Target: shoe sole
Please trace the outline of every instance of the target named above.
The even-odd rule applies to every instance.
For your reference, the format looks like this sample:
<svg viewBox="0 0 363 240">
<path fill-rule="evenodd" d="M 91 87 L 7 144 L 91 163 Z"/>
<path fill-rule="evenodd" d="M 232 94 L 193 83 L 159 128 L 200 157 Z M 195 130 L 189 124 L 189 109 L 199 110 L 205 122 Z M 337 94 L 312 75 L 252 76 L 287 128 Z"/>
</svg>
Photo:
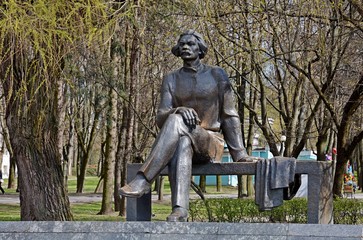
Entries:
<svg viewBox="0 0 363 240">
<path fill-rule="evenodd" d="M 139 198 L 150 191 L 150 189 L 148 189 L 137 194 L 125 192 L 121 189 L 120 188 L 119 193 L 120 195 L 125 197 L 138 198 Z"/>
<path fill-rule="evenodd" d="M 167 217 L 167 222 L 187 222 L 188 220 L 188 218 L 181 217 L 177 219 L 174 219 Z"/>
</svg>

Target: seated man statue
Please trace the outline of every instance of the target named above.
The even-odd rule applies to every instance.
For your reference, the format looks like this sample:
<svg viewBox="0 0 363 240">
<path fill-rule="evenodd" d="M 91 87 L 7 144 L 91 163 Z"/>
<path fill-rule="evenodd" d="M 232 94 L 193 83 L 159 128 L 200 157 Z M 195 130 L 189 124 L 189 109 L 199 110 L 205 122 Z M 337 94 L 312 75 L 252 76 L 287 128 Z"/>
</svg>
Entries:
<svg viewBox="0 0 363 240">
<path fill-rule="evenodd" d="M 192 163 L 197 164 L 210 162 L 214 160 L 221 160 L 225 142 L 234 161 L 245 161 L 249 158 L 243 145 L 241 131 L 240 120 L 234 105 L 232 87 L 226 72 L 221 67 L 208 66 L 200 62 L 207 52 L 207 46 L 200 34 L 191 29 L 181 34 L 176 46 L 172 47 L 172 53 L 183 60 L 183 67 L 166 75 L 163 81 L 161 91 L 161 99 L 156 118 L 156 122 L 160 130 L 149 155 L 134 179 L 120 189 L 120 194 L 127 197 L 139 197 L 150 191 L 150 185 L 164 168 L 168 166 L 169 177 L 171 188 L 172 213 L 167 217 L 167 221 L 187 221 L 188 213 Z"/>
</svg>

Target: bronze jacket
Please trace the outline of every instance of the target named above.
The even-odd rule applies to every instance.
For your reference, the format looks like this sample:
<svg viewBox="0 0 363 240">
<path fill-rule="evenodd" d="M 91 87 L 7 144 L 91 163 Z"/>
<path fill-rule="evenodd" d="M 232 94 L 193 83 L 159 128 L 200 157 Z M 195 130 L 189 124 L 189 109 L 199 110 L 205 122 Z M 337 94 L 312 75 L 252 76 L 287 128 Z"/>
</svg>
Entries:
<svg viewBox="0 0 363 240">
<path fill-rule="evenodd" d="M 196 69 L 183 67 L 170 73 L 164 78 L 161 89 L 161 98 L 156 119 L 156 123 L 160 129 L 170 113 L 174 113 L 178 107 L 184 107 L 193 108 L 197 113 L 201 121 L 200 125 L 205 129 L 215 132 L 222 132 L 230 153 L 235 162 L 247 155 L 242 140 L 240 120 L 234 105 L 232 88 L 228 77 L 226 73 L 222 68 L 200 64 Z"/>
</svg>

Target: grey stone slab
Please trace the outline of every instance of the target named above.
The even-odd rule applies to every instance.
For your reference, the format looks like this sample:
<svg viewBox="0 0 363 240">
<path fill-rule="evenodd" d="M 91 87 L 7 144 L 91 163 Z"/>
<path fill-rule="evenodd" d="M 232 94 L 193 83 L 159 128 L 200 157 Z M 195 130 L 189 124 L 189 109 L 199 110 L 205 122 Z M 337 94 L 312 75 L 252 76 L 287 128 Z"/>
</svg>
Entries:
<svg viewBox="0 0 363 240">
<path fill-rule="evenodd" d="M 129 233 L 150 233 L 153 231 L 154 227 L 154 223 L 152 222 L 118 222 L 108 226 L 106 225 L 102 227 L 108 227 L 110 228 L 106 231 L 111 231 Z"/>
<path fill-rule="evenodd" d="M 91 229 L 99 225 L 91 222 L 59 222 L 55 221 L 43 222 L 40 221 L 36 222 L 24 221 L 26 222 L 2 222 L 0 225 L 0 232 L 8 232 L 12 233 L 21 232 L 23 233 L 28 232 L 34 232 L 32 233 L 41 232 L 89 232 L 93 230 Z"/>
<path fill-rule="evenodd" d="M 286 240 L 361 240 L 361 238 L 355 238 L 347 237 L 349 238 L 341 237 L 314 237 L 298 236 L 288 236 L 290 237 Z"/>
<path fill-rule="evenodd" d="M 141 240 L 150 239 L 150 234 L 140 234 L 136 233 L 134 234 L 112 233 L 41 233 L 0 233 L 0 239 L 5 240 L 49 240 L 49 239 L 54 240 L 90 240 L 88 239 L 97 240 L 115 240 L 113 239 Z"/>
<path fill-rule="evenodd" d="M 243 235 L 219 235 L 218 238 L 218 240 L 287 240 L 287 236 L 268 236 L 254 235 L 256 236 L 250 235 L 247 236 Z"/>
<path fill-rule="evenodd" d="M 313 224 L 290 224 L 268 223 L 203 223 L 193 222 L 179 223 L 157 222 L 0 222 L 0 239 L 30 239 L 45 240 L 72 239 L 76 240 L 91 239 L 101 240 L 116 239 L 166 239 L 170 240 L 177 239 L 210 240 L 231 239 L 252 240 L 256 239 L 263 240 L 296 240 L 300 239 L 319 240 L 363 240 L 363 225 Z"/>
<path fill-rule="evenodd" d="M 300 236 L 323 237 L 337 237 L 346 238 L 350 237 L 355 238 L 361 238 L 362 234 L 363 226 L 361 225 L 342 225 L 334 224 L 336 225 L 330 224 L 290 224 L 289 227 L 288 234 L 290 236 Z"/>
<path fill-rule="evenodd" d="M 0 227 L 0 232 L 5 233 L 12 233 L 23 232 L 21 233 L 28 232 L 48 232 L 50 228 L 51 229 L 55 228 L 55 222 L 32 222 L 28 221 L 24 222 L 14 222 L 11 221 L 7 222 L 1 222 Z"/>
<path fill-rule="evenodd" d="M 228 234 L 235 235 L 233 234 L 248 235 L 271 236 L 287 236 L 288 232 L 288 224 L 278 224 L 252 223 L 234 224 L 228 223 L 218 223 L 220 224 L 219 229 L 219 234 L 228 235 Z"/>
<path fill-rule="evenodd" d="M 103 232 L 112 232 L 135 233 L 150 233 L 154 228 L 154 224 L 151 222 L 92 222 L 66 222 L 51 221 L 47 222 L 0 222 L 0 232 L 4 233 L 29 232 L 57 232 L 68 233 L 66 232 L 75 233 Z"/>
<path fill-rule="evenodd" d="M 151 235 L 151 240 L 191 240 L 218 240 L 217 235 L 209 235 L 201 234 L 203 235 L 195 234 L 155 234 Z"/>
<path fill-rule="evenodd" d="M 154 233 L 162 233 L 166 234 L 168 233 L 189 234 L 194 234 L 205 235 L 216 234 L 218 233 L 219 223 L 208 223 L 186 222 L 185 223 L 179 222 L 174 222 L 176 223 L 168 222 L 154 222 L 153 228 L 151 232 Z"/>
</svg>

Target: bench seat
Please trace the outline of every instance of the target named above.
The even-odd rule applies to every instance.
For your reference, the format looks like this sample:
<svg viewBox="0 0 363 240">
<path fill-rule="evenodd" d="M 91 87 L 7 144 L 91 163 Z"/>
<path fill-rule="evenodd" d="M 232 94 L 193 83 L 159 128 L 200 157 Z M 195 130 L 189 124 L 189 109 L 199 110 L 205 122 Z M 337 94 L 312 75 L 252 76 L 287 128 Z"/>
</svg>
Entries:
<svg viewBox="0 0 363 240">
<path fill-rule="evenodd" d="M 306 160 L 296 160 L 296 174 L 307 174 L 308 178 L 308 204 L 307 219 L 308 223 L 321 224 L 326 224 L 333 223 L 333 198 L 332 187 L 333 183 L 332 166 L 332 162 L 326 162 Z M 192 175 L 255 175 L 256 169 L 256 162 L 243 162 L 223 163 L 219 162 L 197 165 L 193 165 L 192 171 Z M 126 221 L 151 221 L 151 192 L 139 198 L 127 198 Z M 130 182 L 136 175 L 142 164 L 128 164 L 127 175 L 128 182 Z M 161 175 L 167 175 L 167 167 L 161 173 Z"/>
</svg>

